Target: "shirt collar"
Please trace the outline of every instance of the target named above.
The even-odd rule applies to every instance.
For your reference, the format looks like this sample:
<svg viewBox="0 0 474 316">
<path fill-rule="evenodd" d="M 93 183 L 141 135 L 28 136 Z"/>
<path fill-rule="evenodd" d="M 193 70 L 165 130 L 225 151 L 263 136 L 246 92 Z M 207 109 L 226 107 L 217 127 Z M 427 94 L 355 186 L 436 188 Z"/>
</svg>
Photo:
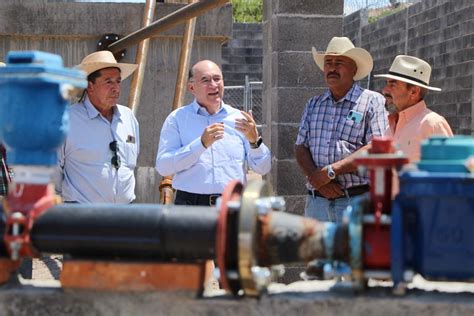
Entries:
<svg viewBox="0 0 474 316">
<path fill-rule="evenodd" d="M 425 100 L 422 100 L 417 103 L 416 104 L 409 107 L 398 113 L 400 118 L 402 117 L 407 120 L 409 120 L 416 116 L 420 113 L 424 111 L 427 107 L 425 102 L 423 101 Z"/>
<path fill-rule="evenodd" d="M 86 93 L 83 103 L 84 105 L 89 119 L 93 119 L 97 117 L 100 113 L 94 106 L 91 102 L 87 94 Z M 119 119 L 121 119 L 121 113 L 119 107 L 115 106 L 113 108 L 113 117 L 115 117 Z"/>
<path fill-rule="evenodd" d="M 363 90 L 355 81 L 349 90 L 344 97 L 337 102 L 341 102 L 346 100 L 352 102 L 352 103 L 356 103 L 360 95 L 362 94 Z M 326 100 L 327 99 L 333 100 L 332 95 L 330 89 L 327 89 L 324 93 L 322 97 L 322 101 Z"/>
<path fill-rule="evenodd" d="M 193 113 L 204 115 L 211 116 L 204 107 L 200 106 L 196 99 L 194 99 L 192 105 L 191 103 L 191 107 L 193 111 Z M 221 106 L 220 108 L 214 115 L 222 113 L 225 114 L 229 113 L 229 107 L 231 107 L 223 102 L 221 102 Z"/>
</svg>

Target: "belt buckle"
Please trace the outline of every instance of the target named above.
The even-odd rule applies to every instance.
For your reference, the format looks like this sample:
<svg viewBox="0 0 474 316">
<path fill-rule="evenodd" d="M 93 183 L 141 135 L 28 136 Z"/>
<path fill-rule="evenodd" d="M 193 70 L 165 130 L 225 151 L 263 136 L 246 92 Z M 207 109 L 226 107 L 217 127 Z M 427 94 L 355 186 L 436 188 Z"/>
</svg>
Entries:
<svg viewBox="0 0 474 316">
<path fill-rule="evenodd" d="M 210 195 L 209 196 L 209 205 L 212 206 L 216 205 L 216 203 L 217 199 L 221 196 L 218 194 L 212 194 Z"/>
</svg>

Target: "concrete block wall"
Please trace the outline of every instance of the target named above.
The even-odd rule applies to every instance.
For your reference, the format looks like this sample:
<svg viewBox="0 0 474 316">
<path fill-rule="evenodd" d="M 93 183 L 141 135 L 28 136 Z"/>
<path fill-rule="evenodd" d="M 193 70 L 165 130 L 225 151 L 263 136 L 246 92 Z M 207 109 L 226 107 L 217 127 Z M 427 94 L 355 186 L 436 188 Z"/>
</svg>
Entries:
<svg viewBox="0 0 474 316">
<path fill-rule="evenodd" d="M 263 32 L 264 50 L 263 101 L 267 124 L 263 132 L 264 139 L 271 147 L 273 160 L 271 173 L 267 178 L 271 183 L 276 194 L 285 197 L 288 212 L 303 215 L 305 201 L 307 194 L 305 187 L 305 178 L 298 167 L 293 150 L 302 114 L 306 103 L 311 97 L 322 92 L 324 88 L 323 74 L 313 60 L 311 50 L 313 46 L 320 51 L 324 51 L 330 39 L 342 33 L 343 0 L 321 0 L 317 1 L 307 0 L 274 0 L 264 2 L 264 13 Z M 304 269 L 304 265 L 300 264 L 285 265 L 285 276 L 279 282 L 289 283 L 300 280 L 299 275 Z"/>
<path fill-rule="evenodd" d="M 287 202 L 287 211 L 292 213 L 303 214 L 306 195 L 305 184 L 305 178 L 301 172 L 295 159 L 293 149 L 301 118 L 306 102 L 313 96 L 322 92 L 324 88 L 323 74 L 313 61 L 311 50 L 313 46 L 318 50 L 324 51 L 330 39 L 334 36 L 341 36 L 342 28 L 343 0 L 321 0 L 317 1 L 307 0 L 294 1 L 290 0 L 264 1 L 263 44 L 264 53 L 263 64 L 264 71 L 263 78 L 263 87 L 264 91 L 263 100 L 267 125 L 263 133 L 265 142 L 271 146 L 273 161 L 271 174 L 267 177 L 272 184 L 276 194 L 284 196 Z"/>
<path fill-rule="evenodd" d="M 144 3 L 87 3 L 67 2 L 56 0 L 1 0 L 0 5 L 0 60 L 4 59 L 7 52 L 11 50 L 40 50 L 58 54 L 63 57 L 65 66 L 71 67 L 79 63 L 86 55 L 95 51 L 97 43 L 103 34 L 110 33 L 126 35 L 141 28 L 142 19 L 144 11 Z M 159 193 L 158 188 L 161 178 L 154 169 L 156 155 L 161 127 L 166 117 L 170 113 L 172 105 L 184 24 L 151 38 L 140 104 L 137 115 L 140 126 L 140 135 L 141 145 L 137 171 L 137 182 L 136 193 L 138 202 L 159 203 Z M 221 45 L 230 37 L 232 30 L 232 10 L 230 4 L 211 11 L 197 19 L 191 64 L 201 59 L 211 59 L 221 64 Z M 157 3 L 155 15 L 155 21 L 184 6 L 180 4 Z M 123 81 L 120 104 L 127 104 L 131 78 Z M 134 63 L 136 46 L 132 46 L 127 51 L 127 55 L 123 62 Z M 191 96 L 187 95 L 187 101 L 191 101 Z"/>
<path fill-rule="evenodd" d="M 424 0 L 394 14 L 381 19 L 375 23 L 367 24 L 364 12 L 359 11 L 344 18 L 344 34 L 360 44 L 374 56 L 374 67 L 373 74 L 385 73 L 389 68 L 395 56 L 399 54 L 406 54 L 416 56 L 425 60 L 430 63 L 433 69 L 431 79 L 431 85 L 442 88 L 443 92 L 430 92 L 425 100 L 431 109 L 446 117 L 454 132 L 458 134 L 474 135 L 474 121 L 473 117 L 474 99 L 473 85 L 474 79 L 474 15 L 474 2 L 469 0 Z M 370 82 L 371 88 L 378 91 L 383 88 L 384 80 L 376 79 Z"/>
<path fill-rule="evenodd" d="M 229 86 L 242 85 L 245 83 L 245 75 L 248 75 L 250 81 L 262 81 L 262 63 L 263 55 L 262 44 L 263 36 L 261 23 L 233 23 L 232 39 L 225 43 L 222 48 L 222 69 L 225 80 L 225 84 Z"/>
</svg>

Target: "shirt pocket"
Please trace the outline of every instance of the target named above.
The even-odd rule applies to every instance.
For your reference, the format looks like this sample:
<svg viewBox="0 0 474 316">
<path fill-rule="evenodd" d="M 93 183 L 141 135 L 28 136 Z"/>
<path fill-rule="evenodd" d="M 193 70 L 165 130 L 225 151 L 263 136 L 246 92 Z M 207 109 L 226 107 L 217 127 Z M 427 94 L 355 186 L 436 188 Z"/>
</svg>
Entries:
<svg viewBox="0 0 474 316">
<path fill-rule="evenodd" d="M 138 151 L 137 144 L 135 143 L 124 143 L 125 150 L 125 154 L 126 164 L 130 169 L 134 169 L 136 167 L 137 161 Z"/>
<path fill-rule="evenodd" d="M 363 125 L 352 120 L 344 118 L 342 122 L 341 126 L 339 130 L 339 139 L 346 142 L 353 144 L 357 144 L 361 142 L 363 135 Z"/>
</svg>

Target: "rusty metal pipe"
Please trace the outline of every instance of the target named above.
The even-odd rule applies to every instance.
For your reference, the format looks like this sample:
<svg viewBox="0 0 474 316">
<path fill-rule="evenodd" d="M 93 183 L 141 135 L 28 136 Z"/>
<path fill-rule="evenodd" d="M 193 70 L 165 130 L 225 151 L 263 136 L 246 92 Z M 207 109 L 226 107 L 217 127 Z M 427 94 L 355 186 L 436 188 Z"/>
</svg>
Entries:
<svg viewBox="0 0 474 316">
<path fill-rule="evenodd" d="M 348 230 L 346 225 L 338 225 L 331 223 L 320 222 L 316 220 L 282 212 L 272 212 L 260 218 L 261 234 L 259 241 L 258 254 L 258 264 L 262 266 L 267 266 L 285 263 L 304 262 L 308 262 L 317 259 L 339 260 L 347 262 L 349 255 Z"/>
<path fill-rule="evenodd" d="M 136 115 L 140 101 L 141 94 L 148 52 L 149 46 L 149 39 L 147 38 L 139 43 L 137 50 L 135 63 L 139 65 L 137 70 L 134 74 L 132 79 L 128 103 L 128 105 L 132 110 L 135 115 Z M 145 12 L 143 18 L 143 23 L 142 23 L 144 27 L 149 26 L 153 19 L 156 4 L 156 0 L 147 0 L 145 6 Z"/>
<path fill-rule="evenodd" d="M 172 178 L 168 176 L 162 178 L 162 180 L 159 187 L 160 195 L 160 204 L 173 204 L 174 198 L 174 191 L 172 187 Z"/>
<path fill-rule="evenodd" d="M 210 10 L 224 5 L 230 1 L 227 0 L 203 0 L 188 5 L 154 22 L 148 26 L 140 29 L 111 44 L 108 48 L 111 52 L 116 52 L 135 44 L 139 43 L 141 40 L 149 38 L 159 33 L 167 30 L 190 19 L 198 16 Z"/>
</svg>

